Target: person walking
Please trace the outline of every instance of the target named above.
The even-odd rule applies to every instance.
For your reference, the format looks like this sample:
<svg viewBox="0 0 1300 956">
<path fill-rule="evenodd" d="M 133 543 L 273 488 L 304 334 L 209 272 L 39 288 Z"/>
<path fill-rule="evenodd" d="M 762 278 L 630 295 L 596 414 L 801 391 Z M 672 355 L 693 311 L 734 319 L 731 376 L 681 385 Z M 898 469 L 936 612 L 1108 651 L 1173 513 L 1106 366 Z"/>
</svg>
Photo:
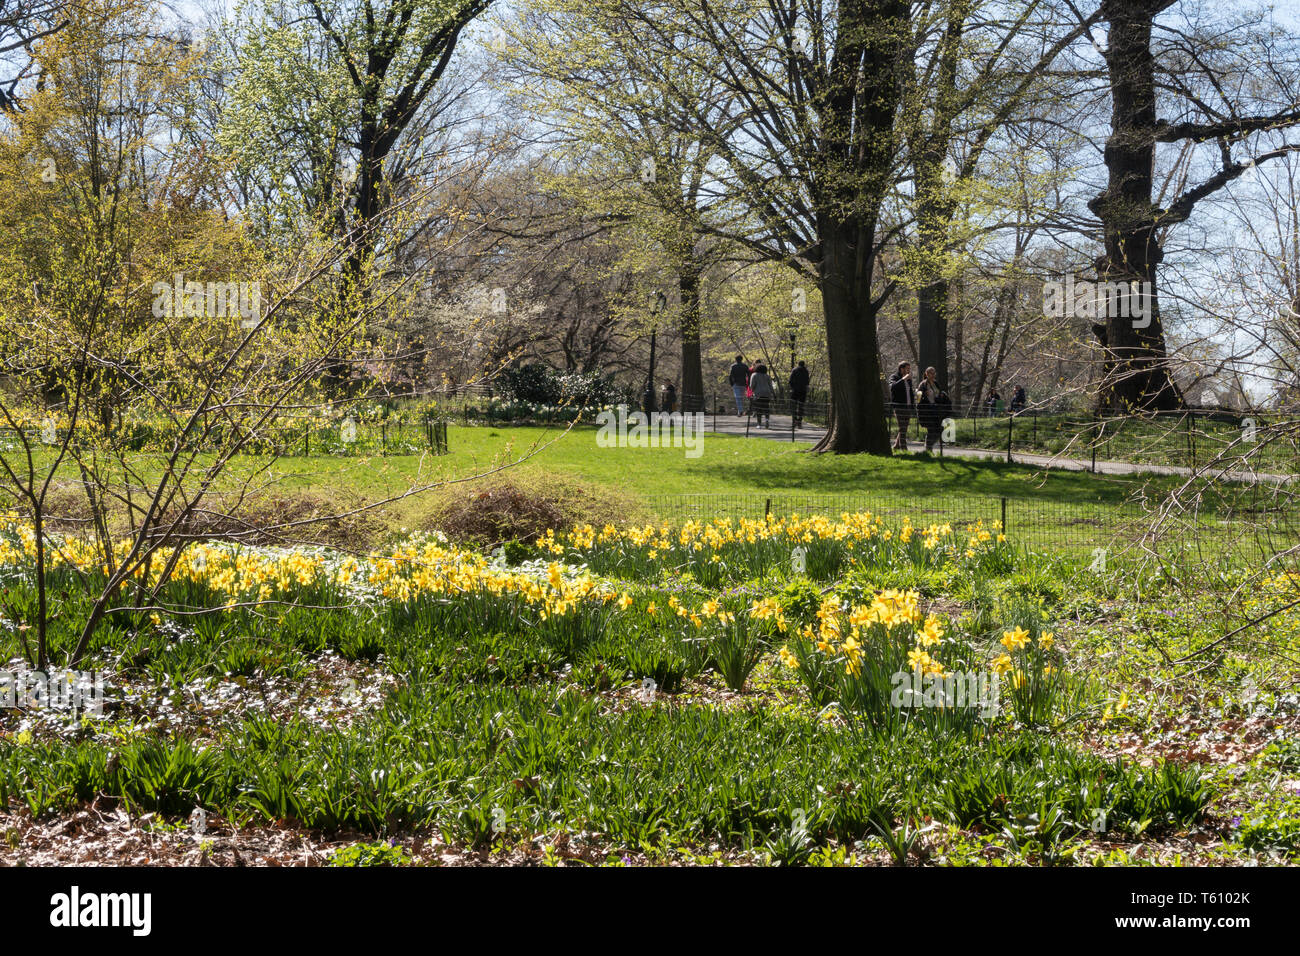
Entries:
<svg viewBox="0 0 1300 956">
<path fill-rule="evenodd" d="M 733 392 L 738 417 L 744 415 L 744 405 L 748 383 L 749 369 L 744 363 L 742 356 L 736 355 L 734 364 L 730 368 L 728 380 Z"/>
<path fill-rule="evenodd" d="M 665 382 L 663 388 L 660 410 L 664 412 L 670 413 L 676 410 L 677 398 L 677 394 L 674 384 L 670 382 Z"/>
<path fill-rule="evenodd" d="M 904 361 L 899 363 L 897 371 L 890 376 L 889 383 L 891 404 L 898 426 L 898 433 L 892 447 L 901 450 L 907 450 L 907 431 L 916 401 L 914 387 L 910 373 L 910 363 Z"/>
<path fill-rule="evenodd" d="M 940 389 L 936 379 L 936 368 L 927 367 L 924 376 L 916 391 L 919 424 L 926 430 L 925 443 L 925 454 L 931 453 L 935 444 L 941 440 L 943 412 L 947 399 L 947 395 Z"/>
<path fill-rule="evenodd" d="M 788 383 L 790 391 L 792 404 L 791 408 L 793 427 L 797 429 L 802 426 L 805 403 L 807 399 L 810 377 L 804 361 L 799 361 L 796 368 L 792 370 Z"/>
<path fill-rule="evenodd" d="M 753 411 L 759 427 L 771 427 L 771 404 L 776 395 L 774 386 L 767 372 L 767 367 L 763 364 L 758 364 L 750 378 L 749 385 L 753 395 Z M 763 424 L 766 418 L 766 426 Z"/>
</svg>

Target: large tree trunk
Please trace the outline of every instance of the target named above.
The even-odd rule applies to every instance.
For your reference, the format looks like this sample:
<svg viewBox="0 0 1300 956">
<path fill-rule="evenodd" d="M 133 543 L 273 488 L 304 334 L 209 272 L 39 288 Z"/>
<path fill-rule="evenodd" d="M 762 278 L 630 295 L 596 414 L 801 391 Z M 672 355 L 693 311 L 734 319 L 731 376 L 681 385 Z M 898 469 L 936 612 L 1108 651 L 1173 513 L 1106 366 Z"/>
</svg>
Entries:
<svg viewBox="0 0 1300 956">
<path fill-rule="evenodd" d="M 699 411 L 705 408 L 700 336 L 701 325 L 700 306 L 700 273 L 693 265 L 679 269 L 678 281 L 681 304 L 681 385 L 680 390 L 682 411 Z"/>
<path fill-rule="evenodd" d="M 938 385 L 945 390 L 949 387 L 947 342 L 948 330 L 949 283 L 945 275 L 949 238 L 956 207 L 948 194 L 949 188 L 943 177 L 942 158 L 949 138 L 946 130 L 932 135 L 937 145 L 929 147 L 914 165 L 917 193 L 916 220 L 919 254 L 918 268 L 922 279 L 918 288 L 918 380 L 928 367 L 935 367 Z"/>
<path fill-rule="evenodd" d="M 965 396 L 965 367 L 963 357 L 963 350 L 965 346 L 964 312 L 965 306 L 965 295 L 964 284 L 959 278 L 957 286 L 957 298 L 953 326 L 953 351 L 954 369 L 953 378 L 948 389 L 954 408 L 960 408 Z"/>
<path fill-rule="evenodd" d="M 948 280 L 938 279 L 922 287 L 918 292 L 918 337 L 920 370 L 922 375 L 927 367 L 934 367 L 936 371 L 936 380 L 941 388 L 946 390 L 949 385 L 947 341 L 948 333 L 947 309 L 949 290 Z"/>
<path fill-rule="evenodd" d="M 831 403 L 831 420 L 828 432 L 816 449 L 844 453 L 864 452 L 887 456 L 892 453 L 885 411 L 883 376 L 880 369 L 875 312 L 870 299 L 870 268 L 859 253 L 862 244 L 869 245 L 875 228 L 855 229 L 852 223 L 843 223 L 824 232 L 821 283 L 827 341 L 836 345 L 828 350 Z"/>
<path fill-rule="evenodd" d="M 872 303 L 872 284 L 879 210 L 892 185 L 892 170 L 897 144 L 895 122 L 901 95 L 901 71 L 910 53 L 910 5 L 902 0 L 846 0 L 839 5 L 836 45 L 828 70 L 829 81 L 819 103 L 822 165 L 813 188 L 820 253 L 819 264 L 827 342 L 831 399 L 831 425 L 816 450 L 890 456 L 889 425 L 885 417 L 884 383 L 879 360 L 876 322 L 879 303 Z"/>
<path fill-rule="evenodd" d="M 1155 67 L 1151 44 L 1154 13 L 1168 4 L 1161 0 L 1104 0 L 1103 10 L 1110 29 L 1106 57 L 1112 97 L 1112 129 L 1103 154 L 1108 173 L 1108 187 L 1088 204 L 1103 224 L 1105 255 L 1098 263 L 1098 280 L 1104 282 L 1139 283 L 1138 289 L 1149 289 L 1148 314 L 1136 319 L 1132 316 L 1133 296 L 1128 310 L 1112 309 L 1092 327 L 1103 348 L 1104 359 L 1100 405 L 1120 414 L 1140 410 L 1171 410 L 1183 407 L 1182 396 L 1172 380 L 1158 302 L 1157 270 L 1163 255 L 1156 235 L 1158 213 L 1152 201 L 1156 122 Z"/>
</svg>

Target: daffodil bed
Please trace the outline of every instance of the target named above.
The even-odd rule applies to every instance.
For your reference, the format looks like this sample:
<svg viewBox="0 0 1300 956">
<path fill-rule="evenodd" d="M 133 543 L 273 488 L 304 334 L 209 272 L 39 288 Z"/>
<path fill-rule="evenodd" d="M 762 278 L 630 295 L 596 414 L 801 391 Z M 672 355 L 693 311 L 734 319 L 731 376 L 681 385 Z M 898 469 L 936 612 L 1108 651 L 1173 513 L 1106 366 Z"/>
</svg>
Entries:
<svg viewBox="0 0 1300 956">
<path fill-rule="evenodd" d="M 1218 778 L 1198 760 L 1105 750 L 1139 725 L 1128 689 L 1094 666 L 1098 636 L 1078 627 L 1084 591 L 1066 600 L 1060 568 L 1047 575 L 995 527 L 893 526 L 870 514 L 576 529 L 492 555 L 460 550 L 434 534 L 410 537 L 365 558 L 321 550 L 256 549 L 209 541 L 159 555 L 123 586 L 80 667 L 103 672 L 108 696 L 102 716 L 80 716 L 31 707 L 0 712 L 0 805 L 18 838 L 92 802 L 182 822 L 201 810 L 215 840 L 250 827 L 293 826 L 328 835 L 361 831 L 431 847 L 492 848 L 505 859 L 835 862 L 929 859 L 945 862 L 1123 860 L 1168 858 L 1170 840 L 1211 831 Z M 54 660 L 71 648 L 91 595 L 105 583 L 102 558 L 83 540 L 54 536 L 46 569 Z M 11 515 L 0 530 L 5 659 L 21 668 L 35 606 L 32 530 Z M 1218 833 L 1211 841 L 1223 855 L 1263 852 Z"/>
</svg>

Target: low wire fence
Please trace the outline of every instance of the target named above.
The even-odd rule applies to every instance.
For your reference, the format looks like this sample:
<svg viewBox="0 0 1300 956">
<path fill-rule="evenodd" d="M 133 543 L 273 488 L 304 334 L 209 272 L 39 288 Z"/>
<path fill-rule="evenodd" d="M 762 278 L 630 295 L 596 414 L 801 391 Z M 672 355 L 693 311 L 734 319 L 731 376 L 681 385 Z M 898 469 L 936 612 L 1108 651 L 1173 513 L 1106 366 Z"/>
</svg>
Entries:
<svg viewBox="0 0 1300 956">
<path fill-rule="evenodd" d="M 1252 412 L 1200 409 L 1115 416 L 1023 410 L 998 416 L 978 415 L 951 419 L 945 438 L 946 444 L 1002 451 L 1014 462 L 1016 452 L 1077 459 L 1094 468 L 1097 461 L 1117 461 L 1197 469 L 1209 463 L 1288 475 L 1300 472 L 1300 419 L 1280 413 L 1267 415 Z"/>
<path fill-rule="evenodd" d="M 949 523 L 956 532 L 980 522 L 987 531 L 997 527 L 1016 548 L 1046 556 L 1080 557 L 1145 555 L 1219 562 L 1228 559 L 1254 565 L 1283 557 L 1300 558 L 1300 508 L 1285 499 L 1263 498 L 1246 494 L 1234 500 L 1202 501 L 1200 509 L 1177 508 L 1166 502 L 1064 502 L 1056 500 L 979 495 L 923 497 L 901 493 L 876 492 L 829 495 L 782 492 L 733 494 L 660 494 L 643 497 L 646 511 L 674 525 L 690 520 L 730 519 L 822 515 L 833 519 L 844 513 L 870 512 L 896 528 L 907 517 L 916 528 Z"/>
<path fill-rule="evenodd" d="M 675 410 L 689 412 L 701 412 L 712 422 L 747 418 L 752 420 L 761 408 L 768 414 L 799 421 L 804 426 L 823 428 L 829 425 L 830 411 L 829 394 L 823 390 L 810 389 L 803 400 L 796 400 L 784 389 L 779 389 L 776 397 L 768 400 L 767 405 L 763 406 L 754 397 L 742 397 L 738 406 L 734 393 L 720 391 L 701 396 L 682 394 Z M 783 426 L 789 428 L 792 421 L 783 421 Z"/>
</svg>

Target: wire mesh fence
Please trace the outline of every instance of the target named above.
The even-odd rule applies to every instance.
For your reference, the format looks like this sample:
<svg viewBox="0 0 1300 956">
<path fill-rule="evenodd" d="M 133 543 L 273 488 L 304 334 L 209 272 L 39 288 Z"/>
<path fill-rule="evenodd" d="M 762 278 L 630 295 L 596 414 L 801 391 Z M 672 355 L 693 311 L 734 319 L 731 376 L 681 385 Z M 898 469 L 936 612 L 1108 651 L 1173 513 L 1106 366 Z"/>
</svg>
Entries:
<svg viewBox="0 0 1300 956">
<path fill-rule="evenodd" d="M 1067 457 L 1087 462 L 1112 461 L 1190 468 L 1212 465 L 1294 475 L 1300 468 L 1300 419 L 1280 412 L 1267 415 L 1255 412 L 1199 409 L 1124 415 L 1093 415 L 1024 409 L 1013 413 L 968 415 L 952 419 L 944 440 L 951 445 L 1003 451 L 1013 460 L 1016 453 Z"/>
<path fill-rule="evenodd" d="M 719 418 L 723 420 L 742 418 L 753 420 L 760 414 L 780 416 L 791 420 L 782 424 L 788 426 L 793 422 L 795 426 L 825 428 L 829 425 L 830 411 L 829 395 L 825 392 L 810 390 L 803 398 L 797 399 L 783 389 L 773 398 L 765 400 L 742 396 L 738 400 L 733 393 L 714 392 L 704 396 L 682 394 L 675 410 L 703 412 L 710 424 L 715 424 Z"/>
<path fill-rule="evenodd" d="M 915 528 L 947 524 L 957 531 L 978 523 L 986 529 L 998 528 L 1015 547 L 1038 554 L 1083 557 L 1138 555 L 1220 562 L 1226 561 L 1255 563 L 1300 554 L 1300 510 L 1284 500 L 1262 505 L 1257 499 L 1203 501 L 1200 509 L 1178 508 L 1169 502 L 1079 502 L 980 495 L 929 497 L 871 492 L 832 495 L 782 492 L 733 494 L 658 494 L 644 497 L 645 510 L 670 524 L 726 518 L 732 519 L 823 515 L 834 519 L 844 513 L 869 513 L 881 517 L 888 526 L 898 527 L 906 517 Z"/>
</svg>

